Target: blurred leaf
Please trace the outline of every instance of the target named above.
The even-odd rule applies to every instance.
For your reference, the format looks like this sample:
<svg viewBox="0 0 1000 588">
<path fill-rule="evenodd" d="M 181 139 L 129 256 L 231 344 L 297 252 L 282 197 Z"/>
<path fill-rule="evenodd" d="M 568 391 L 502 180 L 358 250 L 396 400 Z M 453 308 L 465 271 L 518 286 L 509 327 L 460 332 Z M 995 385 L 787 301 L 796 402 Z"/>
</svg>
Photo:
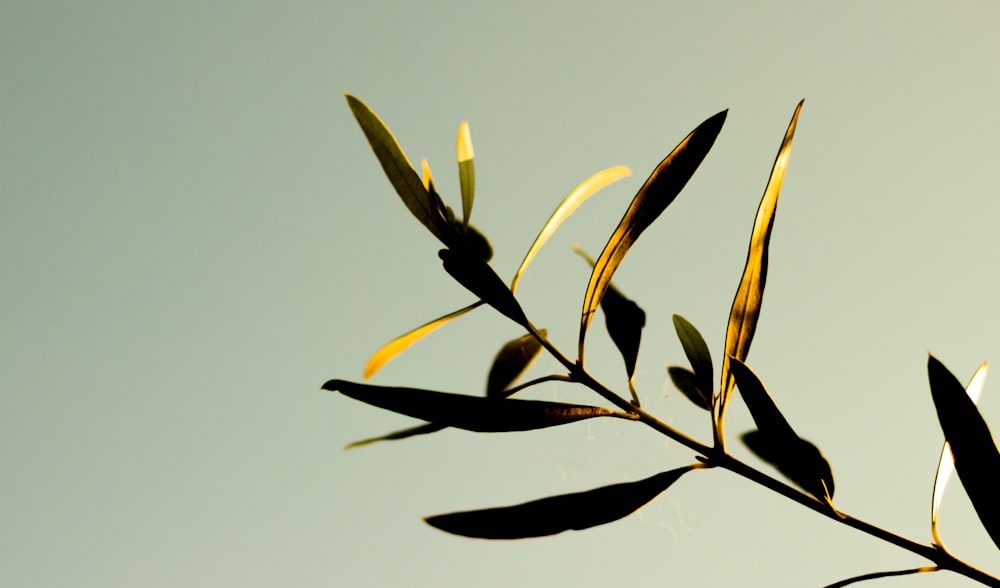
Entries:
<svg viewBox="0 0 1000 588">
<path fill-rule="evenodd" d="M 491 261 L 493 254 L 493 249 L 487 237 L 478 229 L 472 225 L 467 225 L 464 238 L 468 247 L 477 255 L 487 262 Z"/>
<path fill-rule="evenodd" d="M 474 168 L 474 155 L 468 123 L 464 120 L 460 126 L 457 138 L 457 157 L 458 161 L 463 213 L 463 226 L 468 226 L 473 204 L 475 179 Z"/>
<path fill-rule="evenodd" d="M 682 345 L 684 351 L 692 367 L 693 373 L 696 379 L 695 383 L 700 392 L 708 396 L 708 409 L 711 410 L 711 392 L 713 388 L 713 378 L 714 370 L 710 352 L 706 343 L 699 331 L 689 322 L 680 315 L 674 314 L 673 321 L 677 335 Z"/>
<path fill-rule="evenodd" d="M 995 544 L 1000 548 L 1000 503 L 997 498 L 998 486 L 996 476 L 1000 469 L 1000 453 L 988 426 L 971 399 L 954 375 L 934 357 L 929 355 L 928 362 L 928 374 L 932 397 L 945 438 L 950 445 L 959 478 L 981 522 Z"/>
<path fill-rule="evenodd" d="M 792 141 L 804 99 L 796 107 L 773 165 L 769 179 L 757 211 L 750 241 L 747 260 L 731 309 L 727 327 L 719 399 L 715 404 L 715 432 L 717 445 L 724 446 L 723 429 L 724 414 L 734 383 L 730 369 L 730 356 L 742 361 L 746 359 L 755 330 L 760 311 L 768 264 L 768 246 L 781 187 L 790 157 Z"/>
<path fill-rule="evenodd" d="M 601 308 L 604 313 L 608 332 L 612 340 L 622 355 L 625 365 L 629 386 L 633 399 L 638 401 L 634 387 L 634 375 L 641 338 L 646 318 L 645 312 L 633 301 L 624 296 L 613 284 L 609 282 L 606 292 L 601 301 Z M 596 262 L 581 249 L 574 246 L 574 251 L 583 257 L 592 267 L 596 267 Z"/>
<path fill-rule="evenodd" d="M 627 516 L 654 499 L 684 474 L 697 466 L 687 466 L 658 474 L 640 481 L 607 486 L 584 492 L 550 497 L 514 506 L 452 513 L 425 518 L 428 524 L 446 532 L 462 536 L 489 539 L 516 539 L 554 535 L 569 530 L 581 530 L 615 521 Z"/>
<path fill-rule="evenodd" d="M 604 187 L 624 177 L 628 176 L 632 173 L 627 167 L 619 166 L 609 168 L 595 174 L 576 187 L 558 206 L 541 230 L 526 254 L 515 274 L 510 286 L 511 292 L 515 292 L 520 279 L 526 269 L 540 249 L 562 223 L 568 217 L 585 201 L 592 195 Z"/>
<path fill-rule="evenodd" d="M 345 94 L 349 106 L 392 185 L 409 210 L 429 231 L 443 243 L 448 244 L 450 229 L 444 221 L 440 199 L 431 194 L 418 176 L 393 135 L 377 115 L 361 100 L 349 94 Z"/>
<path fill-rule="evenodd" d="M 757 431 L 752 431 L 744 434 L 741 439 L 759 457 L 773 465 L 790 480 L 821 501 L 834 496 L 834 481 L 831 467 L 818 448 L 812 443 L 799 437 L 788 423 L 759 379 L 744 363 L 734 358 L 731 365 L 738 388 L 757 427 Z"/>
<path fill-rule="evenodd" d="M 711 411 L 711 394 L 700 389 L 697 376 L 689 369 L 677 366 L 668 366 L 667 371 L 675 387 L 695 405 L 707 411 Z"/>
<path fill-rule="evenodd" d="M 947 441 L 943 445 L 935 478 L 932 495 L 931 529 L 934 540 L 937 545 L 943 545 L 938 530 L 938 516 L 945 491 L 954 469 L 954 459 Z M 965 389 L 967 394 L 974 404 L 977 404 L 981 396 L 989 366 L 984 362 L 977 370 Z"/>
<path fill-rule="evenodd" d="M 622 260 L 637 239 L 678 195 L 710 150 L 724 123 L 727 111 L 723 111 L 708 119 L 691 132 L 655 169 L 638 192 L 597 260 L 595 268 L 589 281 L 582 310 L 579 340 L 579 360 L 582 364 L 586 331 L 601 300 Z"/>
<path fill-rule="evenodd" d="M 528 328 L 528 320 L 513 294 L 485 260 L 467 249 L 443 249 L 438 252 L 446 271 L 458 282 L 482 300 L 518 324 Z"/>
<path fill-rule="evenodd" d="M 439 198 L 430 168 L 426 158 L 421 159 L 422 177 L 422 182 L 425 189 L 434 196 Z"/>
<path fill-rule="evenodd" d="M 622 418 L 632 417 L 600 407 L 540 401 L 477 397 L 411 388 L 374 386 L 341 380 L 330 380 L 323 385 L 323 390 L 338 391 L 347 396 L 374 406 L 440 425 L 478 432 L 504 432 L 532 430 L 565 424 L 594 417 L 611 416 Z"/>
<path fill-rule="evenodd" d="M 413 344 L 432 332 L 456 318 L 465 314 L 483 304 L 482 300 L 427 323 L 389 342 L 376 351 L 369 359 L 364 369 L 363 376 L 365 380 L 369 379 L 386 364 Z"/>
<path fill-rule="evenodd" d="M 362 440 L 350 443 L 344 449 L 351 449 L 382 441 L 395 440 L 400 440 L 415 436 L 433 433 L 448 428 L 442 425 L 430 423 L 408 428 L 377 437 Z"/>
<path fill-rule="evenodd" d="M 502 347 L 495 357 L 488 375 L 486 393 L 487 397 L 505 398 L 510 395 L 505 393 L 509 386 L 516 381 L 537 357 L 542 348 L 541 344 L 531 333 L 508 342 Z M 548 334 L 543 328 L 539 332 L 543 337 Z"/>
</svg>

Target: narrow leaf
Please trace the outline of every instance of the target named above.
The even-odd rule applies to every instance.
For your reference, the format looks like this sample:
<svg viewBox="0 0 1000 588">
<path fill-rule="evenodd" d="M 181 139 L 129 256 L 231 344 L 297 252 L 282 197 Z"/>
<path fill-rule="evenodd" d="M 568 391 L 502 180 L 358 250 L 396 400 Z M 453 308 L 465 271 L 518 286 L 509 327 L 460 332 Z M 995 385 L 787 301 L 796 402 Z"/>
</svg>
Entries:
<svg viewBox="0 0 1000 588">
<path fill-rule="evenodd" d="M 789 438 L 796 435 L 794 431 L 783 415 L 758 377 L 749 367 L 739 360 L 733 360 L 732 366 L 733 373 L 741 395 L 755 423 L 759 429 L 772 436 L 780 438 Z"/>
<path fill-rule="evenodd" d="M 429 434 L 445 429 L 446 427 L 442 425 L 428 423 L 423 425 L 408 428 L 377 437 L 362 440 L 350 443 L 344 449 L 351 449 L 383 441 L 396 440 L 401 440 L 415 436 Z"/>
<path fill-rule="evenodd" d="M 938 571 L 941 569 L 933 565 L 917 568 L 900 570 L 877 572 L 860 575 L 845 579 L 826 586 L 823 588 L 842 588 L 849 585 L 860 582 L 887 577 L 892 577 L 908 575 L 913 575 Z"/>
<path fill-rule="evenodd" d="M 938 516 L 945 491 L 954 469 L 954 459 L 947 441 L 943 445 L 935 478 L 932 495 L 931 528 L 933 537 L 937 545 L 943 545 L 938 530 Z M 966 387 L 966 392 L 973 403 L 977 404 L 981 396 L 989 366 L 984 362 L 977 370 Z"/>
<path fill-rule="evenodd" d="M 667 370 L 670 378 L 676 388 L 695 405 L 707 411 L 711 411 L 711 393 L 701 389 L 698 384 L 698 378 L 695 373 L 688 369 L 678 366 L 668 366 Z"/>
<path fill-rule="evenodd" d="M 689 361 L 696 379 L 696 385 L 700 391 L 709 394 L 713 387 L 713 378 L 714 370 L 710 352 L 705 340 L 697 329 L 689 322 L 680 315 L 673 314 L 673 322 L 678 338 Z M 709 398 L 709 409 L 710 411 L 711 398 Z"/>
<path fill-rule="evenodd" d="M 361 100 L 349 94 L 345 94 L 349 106 L 392 185 L 409 210 L 429 231 L 443 243 L 448 244 L 450 230 L 441 214 L 442 203 L 431 194 L 417 175 L 410 162 L 394 137 L 382 120 Z"/>
<path fill-rule="evenodd" d="M 323 385 L 323 390 L 338 391 L 347 396 L 374 406 L 440 425 L 478 432 L 506 432 L 531 430 L 566 424 L 595 417 L 610 416 L 630 419 L 634 417 L 600 407 L 541 401 L 477 397 L 411 388 L 374 386 L 341 380 L 330 380 Z"/>
<path fill-rule="evenodd" d="M 446 532 L 462 536 L 487 539 L 518 539 L 553 535 L 569 530 L 581 530 L 612 522 L 628 516 L 655 498 L 687 472 L 696 468 L 699 464 L 663 472 L 640 481 L 611 485 L 584 492 L 554 496 L 513 506 L 452 513 L 429 517 L 424 520 L 432 526 Z"/>
<path fill-rule="evenodd" d="M 513 294 L 485 260 L 468 250 L 464 249 L 443 249 L 438 252 L 446 271 L 458 282 L 482 300 L 515 322 L 528 328 L 528 320 Z"/>
<path fill-rule="evenodd" d="M 625 214 L 598 258 L 587 288 L 582 309 L 579 342 L 579 359 L 582 364 L 585 335 L 593 316 L 619 265 L 636 240 L 679 194 L 709 152 L 725 121 L 727 111 L 723 111 L 708 119 L 693 131 L 657 166 L 633 199 Z"/>
<path fill-rule="evenodd" d="M 997 474 L 1000 470 L 1000 455 L 993 436 L 987 424 L 966 391 L 952 373 L 932 355 L 928 357 L 928 373 L 932 397 L 945 438 L 950 446 L 959 478 L 981 522 L 995 544 L 1000 548 L 1000 503 L 997 499 Z"/>
<path fill-rule="evenodd" d="M 537 357 L 542 348 L 541 344 L 531 333 L 508 342 L 502 347 L 495 357 L 488 375 L 486 391 L 487 397 L 494 397 L 503 398 L 509 396 L 505 392 L 523 373 Z M 540 333 L 543 337 L 548 334 L 543 328 Z"/>
<path fill-rule="evenodd" d="M 723 424 L 725 411 L 734 383 L 730 368 L 730 356 L 742 361 L 747 357 L 760 312 L 768 264 L 768 246 L 781 187 L 790 157 L 792 142 L 799 115 L 804 101 L 800 101 L 794 112 L 773 165 L 769 179 L 757 211 L 751 236 L 746 264 L 732 304 L 727 327 L 719 398 L 715 405 L 715 432 L 717 445 L 724 446 Z"/>
<path fill-rule="evenodd" d="M 482 300 L 468 306 L 438 318 L 400 336 L 385 344 L 370 357 L 364 369 L 363 378 L 367 380 L 374 376 L 383 366 L 412 345 L 440 327 L 482 305 Z"/>
<path fill-rule="evenodd" d="M 464 120 L 460 126 L 457 138 L 457 157 L 458 161 L 463 213 L 463 225 L 467 227 L 473 206 L 475 178 L 474 167 L 474 155 L 468 123 Z"/>
<path fill-rule="evenodd" d="M 542 247 L 566 218 L 570 216 L 582 203 L 599 190 L 616 181 L 631 174 L 629 168 L 622 166 L 617 166 L 600 171 L 593 175 L 575 188 L 558 206 L 543 227 L 533 242 L 516 272 L 510 286 L 511 292 L 516 292 L 516 288 L 524 272 Z"/>
</svg>

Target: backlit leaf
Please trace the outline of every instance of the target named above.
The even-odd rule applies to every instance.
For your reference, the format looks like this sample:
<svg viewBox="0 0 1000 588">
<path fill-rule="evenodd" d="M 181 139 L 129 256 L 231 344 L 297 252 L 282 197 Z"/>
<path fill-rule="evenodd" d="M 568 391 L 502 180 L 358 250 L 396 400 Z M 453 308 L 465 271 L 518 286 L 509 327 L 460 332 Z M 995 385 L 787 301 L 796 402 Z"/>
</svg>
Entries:
<svg viewBox="0 0 1000 588">
<path fill-rule="evenodd" d="M 998 494 L 997 472 L 1000 472 L 1000 452 L 987 424 L 971 399 L 954 375 L 933 356 L 928 357 L 928 374 L 932 396 L 940 424 L 953 455 L 957 473 L 981 522 L 995 544 L 1000 548 L 1000 503 L 997 498 Z"/>
<path fill-rule="evenodd" d="M 443 249 L 438 252 L 445 269 L 453 278 L 483 301 L 520 325 L 528 327 L 528 320 L 513 294 L 485 260 L 468 250 L 464 249 Z"/>
<path fill-rule="evenodd" d="M 462 536 L 489 539 L 518 539 L 553 535 L 569 530 L 581 530 L 612 522 L 628 516 L 655 498 L 687 472 L 696 467 L 691 465 L 661 473 L 640 481 L 607 486 L 584 492 L 554 496 L 513 506 L 452 513 L 429 517 L 425 519 L 428 524 L 446 532 Z"/>
<path fill-rule="evenodd" d="M 579 359 L 582 363 L 586 331 L 619 265 L 636 240 L 678 195 L 710 150 L 721 129 L 726 117 L 725 110 L 708 119 L 691 132 L 654 170 L 633 199 L 625 214 L 598 258 L 586 291 L 581 317 L 579 340 Z"/>
<path fill-rule="evenodd" d="M 724 435 L 723 430 L 724 414 L 734 383 L 730 366 L 730 356 L 743 361 L 747 356 L 753 337 L 760 311 L 766 278 L 768 261 L 768 246 L 781 187 L 790 157 L 792 142 L 799 115 L 804 101 L 800 101 L 794 112 L 773 165 L 769 179 L 757 211 L 749 245 L 747 260 L 731 309 L 728 321 L 719 397 L 714 406 L 715 433 L 717 445 L 724 446 Z"/>
<path fill-rule="evenodd" d="M 600 407 L 541 401 L 478 397 L 411 388 L 374 386 L 341 380 L 330 380 L 323 385 L 323 389 L 340 392 L 347 396 L 374 406 L 440 425 L 478 432 L 503 432 L 531 430 L 566 424 L 590 418 L 608 416 L 630 419 L 635 417 Z"/>
<path fill-rule="evenodd" d="M 668 366 L 667 370 L 670 378 L 676 388 L 695 405 L 707 411 L 711 411 L 711 392 L 706 392 L 699 387 L 697 375 L 689 369 L 678 366 Z"/>
<path fill-rule="evenodd" d="M 540 249 L 562 223 L 568 217 L 585 201 L 592 195 L 604 187 L 618 180 L 631 174 L 630 169 L 621 165 L 603 170 L 595 174 L 576 187 L 558 206 L 543 227 L 533 242 L 516 272 L 510 286 L 511 292 L 515 292 L 521 277 Z"/>
<path fill-rule="evenodd" d="M 474 198 L 475 175 L 474 170 L 474 155 L 468 123 L 464 120 L 460 126 L 457 138 L 457 157 L 458 161 L 463 213 L 463 225 L 467 227 L 469 222 Z"/>
<path fill-rule="evenodd" d="M 685 353 L 692 367 L 693 374 L 695 375 L 697 388 L 702 392 L 710 395 L 713 388 L 713 382 L 714 370 L 710 352 L 706 343 L 699 331 L 689 322 L 680 315 L 674 314 L 673 321 L 677 335 Z M 709 411 L 712 399 L 709 395 Z"/>
<path fill-rule="evenodd" d="M 936 544 L 943 545 L 938 530 L 938 517 L 945 490 L 954 470 L 954 460 L 947 440 L 943 445 L 935 478 L 932 495 L 931 528 L 933 537 Z M 988 370 L 987 363 L 983 363 L 977 370 L 966 387 L 966 392 L 975 405 L 979 402 Z"/>
<path fill-rule="evenodd" d="M 374 376 L 383 366 L 412 345 L 427 335 L 451 321 L 482 305 L 482 300 L 429 322 L 389 342 L 376 351 L 369 359 L 364 369 L 363 376 L 366 381 Z"/>
<path fill-rule="evenodd" d="M 437 238 L 443 243 L 448 244 L 450 230 L 441 213 L 442 207 L 440 200 L 430 193 L 390 131 L 377 115 L 361 100 L 349 94 L 345 94 L 349 106 L 390 182 L 411 213 Z"/>
<path fill-rule="evenodd" d="M 377 437 L 362 440 L 350 443 L 344 449 L 351 449 L 382 441 L 397 440 L 401 440 L 415 436 L 433 433 L 448 428 L 442 425 L 428 423 L 423 425 L 408 428 Z"/>
<path fill-rule="evenodd" d="M 505 392 L 512 383 L 516 381 L 537 357 L 542 348 L 541 344 L 531 333 L 505 343 L 496 355 L 487 378 L 486 396 L 491 397 L 508 397 Z M 540 333 L 543 337 L 548 334 L 543 328 Z"/>
</svg>

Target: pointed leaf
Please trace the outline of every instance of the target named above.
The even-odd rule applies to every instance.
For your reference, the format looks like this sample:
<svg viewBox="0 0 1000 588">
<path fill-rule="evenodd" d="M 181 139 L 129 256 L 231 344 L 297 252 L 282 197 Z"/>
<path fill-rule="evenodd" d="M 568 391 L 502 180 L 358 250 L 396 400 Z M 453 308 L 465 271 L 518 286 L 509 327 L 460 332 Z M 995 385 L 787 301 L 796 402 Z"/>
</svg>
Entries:
<svg viewBox="0 0 1000 588">
<path fill-rule="evenodd" d="M 463 249 L 443 249 L 438 252 L 446 271 L 458 282 L 482 300 L 515 322 L 528 328 L 528 321 L 523 311 L 511 292 L 486 261 L 469 250 Z"/>
<path fill-rule="evenodd" d="M 708 119 L 693 131 L 657 166 L 636 195 L 599 257 L 587 287 L 581 317 L 579 341 L 579 359 L 582 363 L 585 335 L 591 320 L 621 261 L 637 239 L 678 195 L 710 150 L 724 123 L 727 111 L 723 111 Z"/>
<path fill-rule="evenodd" d="M 997 474 L 1000 470 L 1000 452 L 987 424 L 966 391 L 950 371 L 933 356 L 928 357 L 928 370 L 931 392 L 938 418 L 946 440 L 950 446 L 959 478 L 981 522 L 995 544 L 1000 548 L 1000 503 L 997 499 Z"/>
<path fill-rule="evenodd" d="M 758 377 L 749 367 L 739 360 L 732 360 L 732 371 L 741 395 L 755 423 L 759 429 L 772 436 L 780 438 L 789 438 L 796 435 L 793 429 L 782 414 Z"/>
<path fill-rule="evenodd" d="M 673 319 L 675 329 L 684 351 L 692 367 L 693 372 L 696 378 L 696 385 L 701 392 L 708 393 L 713 389 L 713 380 L 714 370 L 710 352 L 706 343 L 699 331 L 689 322 L 680 315 L 674 314 Z M 709 398 L 709 411 L 710 409 L 711 398 Z"/>
<path fill-rule="evenodd" d="M 668 366 L 667 370 L 670 378 L 676 388 L 695 405 L 707 411 L 711 411 L 711 395 L 700 388 L 698 384 L 698 378 L 694 372 L 685 368 L 678 366 Z"/>
<path fill-rule="evenodd" d="M 407 157 L 390 131 L 377 115 L 361 100 L 349 94 L 345 94 L 349 106 L 392 185 L 411 213 L 436 237 L 443 243 L 448 244 L 450 230 L 441 214 L 442 205 L 440 199 L 431 194 L 416 173 Z"/>
<path fill-rule="evenodd" d="M 541 248 L 566 218 L 570 216 L 582 203 L 599 190 L 616 181 L 631 174 L 629 168 L 622 166 L 609 168 L 595 174 L 576 187 L 560 204 L 550 217 L 530 247 L 511 282 L 511 293 L 516 292 L 516 288 L 522 275 Z"/>
<path fill-rule="evenodd" d="M 401 440 L 415 436 L 433 433 L 448 428 L 442 425 L 428 423 L 423 425 L 408 428 L 377 437 L 362 440 L 350 443 L 344 449 L 351 449 L 382 441 L 395 440 Z"/>
<path fill-rule="evenodd" d="M 370 357 L 364 369 L 363 378 L 368 380 L 387 363 L 418 341 L 432 332 L 451 321 L 482 305 L 482 300 L 429 322 L 385 344 Z"/>
<path fill-rule="evenodd" d="M 474 197 L 475 176 L 474 171 L 474 155 L 468 123 L 464 120 L 460 126 L 457 138 L 457 157 L 458 161 L 463 213 L 463 225 L 467 227 L 471 213 Z"/>
<path fill-rule="evenodd" d="M 496 397 L 503 398 L 509 396 L 505 392 L 512 383 L 516 381 L 537 357 L 542 348 L 541 344 L 531 333 L 505 343 L 496 355 L 488 375 L 486 393 L 487 397 Z M 548 334 L 543 328 L 539 332 L 543 337 Z"/>
<path fill-rule="evenodd" d="M 870 573 L 856 576 L 842 580 L 826 586 L 823 588 L 842 588 L 849 585 L 860 582 L 887 577 L 892 577 L 908 575 L 912 575 L 940 571 L 941 568 L 934 566 L 926 566 L 918 568 Z"/>
<path fill-rule="evenodd" d="M 804 101 L 800 101 L 794 112 L 773 165 L 770 176 L 756 214 L 748 251 L 747 261 L 732 305 L 728 321 L 719 398 L 715 405 L 715 432 L 717 444 L 724 444 L 722 427 L 725 411 L 734 383 L 730 369 L 730 356 L 742 361 L 746 359 L 755 330 L 760 311 L 768 264 L 768 246 L 781 187 L 790 157 L 792 142 L 799 115 Z"/>
<path fill-rule="evenodd" d="M 661 473 L 640 481 L 607 486 L 584 492 L 555 496 L 513 506 L 472 511 L 458 512 L 425 518 L 428 524 L 446 532 L 462 536 L 489 539 L 516 539 L 554 535 L 569 530 L 581 530 L 619 520 L 634 512 L 655 498 L 687 472 L 697 466 L 691 465 Z"/>
<path fill-rule="evenodd" d="M 943 545 L 938 530 L 938 516 L 946 487 L 954 470 L 954 459 L 947 441 L 943 445 L 935 478 L 932 494 L 931 529 L 933 538 L 938 545 Z M 966 392 L 973 403 L 977 404 L 982 392 L 988 370 L 988 363 L 983 363 L 977 370 L 966 387 Z"/>
<path fill-rule="evenodd" d="M 325 390 L 338 391 L 347 396 L 374 406 L 440 425 L 478 432 L 504 432 L 532 430 L 565 424 L 595 417 L 610 416 L 630 419 L 634 417 L 600 407 L 541 401 L 477 397 L 411 388 L 374 386 L 341 380 L 331 380 L 322 385 Z"/>
</svg>

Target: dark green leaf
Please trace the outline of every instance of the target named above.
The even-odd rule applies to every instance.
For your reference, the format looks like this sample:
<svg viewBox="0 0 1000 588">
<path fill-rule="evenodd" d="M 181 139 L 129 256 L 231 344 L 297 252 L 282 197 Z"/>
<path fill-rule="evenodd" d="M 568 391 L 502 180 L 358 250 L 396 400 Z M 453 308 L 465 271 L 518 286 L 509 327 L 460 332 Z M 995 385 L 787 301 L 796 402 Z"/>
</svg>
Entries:
<svg viewBox="0 0 1000 588">
<path fill-rule="evenodd" d="M 627 516 L 655 498 L 684 474 L 697 466 L 687 466 L 658 474 L 640 481 L 612 485 L 584 492 L 550 497 L 514 506 L 453 513 L 429 517 L 424 520 L 429 524 L 446 532 L 463 536 L 487 539 L 516 539 L 554 535 L 569 530 L 581 530 L 615 521 Z"/>
<path fill-rule="evenodd" d="M 487 397 L 495 397 L 504 398 L 508 396 L 505 392 L 509 386 L 521 376 L 538 355 L 542 348 L 541 344 L 531 333 L 508 342 L 502 347 L 495 357 L 488 375 L 486 393 Z M 548 333 L 543 329 L 538 332 L 544 337 Z"/>
<path fill-rule="evenodd" d="M 377 442 L 393 440 L 400 440 L 415 436 L 429 434 L 445 429 L 446 427 L 442 425 L 428 423 L 423 425 L 408 428 L 377 437 L 362 440 L 351 443 L 344 448 L 349 449 L 363 446 Z"/>
<path fill-rule="evenodd" d="M 951 447 L 957 473 L 981 522 L 995 544 L 1000 548 L 1000 503 L 998 496 L 997 474 L 1000 470 L 1000 454 L 991 431 L 973 401 L 953 374 L 936 358 L 928 356 L 928 374 L 932 396 L 940 424 L 946 440 Z"/>
<path fill-rule="evenodd" d="M 477 397 L 410 388 L 376 386 L 340 380 L 331 380 L 322 385 L 325 390 L 338 391 L 347 396 L 374 406 L 440 425 L 480 432 L 503 432 L 532 430 L 565 424 L 595 417 L 612 416 L 623 418 L 633 418 L 606 408 L 553 402 Z"/>
<path fill-rule="evenodd" d="M 753 338 L 761 307 L 767 272 L 769 242 L 781 188 L 790 157 L 791 148 L 798 117 L 804 101 L 800 101 L 787 128 L 758 208 L 751 236 L 746 264 L 732 304 L 726 334 L 719 399 L 715 404 L 715 435 L 717 445 L 724 445 L 723 423 L 725 410 L 734 384 L 730 368 L 730 356 L 742 361 L 746 359 Z"/>
<path fill-rule="evenodd" d="M 721 129 L 726 117 L 726 110 L 706 120 L 687 136 L 655 169 L 638 192 L 597 260 L 588 285 L 582 310 L 579 340 L 579 358 L 582 363 L 585 335 L 591 320 L 612 279 L 613 275 L 628 251 L 643 231 L 650 226 L 681 191 L 710 150 Z"/>
<path fill-rule="evenodd" d="M 834 481 L 831 467 L 818 448 L 812 443 L 798 436 L 781 413 L 776 404 L 754 372 L 738 359 L 731 358 L 732 373 L 742 396 L 758 429 L 741 436 L 745 444 L 762 459 L 772 464 L 791 481 L 820 500 L 834 497 Z"/>
<path fill-rule="evenodd" d="M 462 249 L 444 249 L 439 251 L 439 256 L 442 260 L 445 270 L 458 282 L 482 300 L 515 322 L 528 328 L 528 320 L 513 294 L 485 260 L 468 250 Z"/>
<path fill-rule="evenodd" d="M 697 406 L 707 411 L 711 411 L 711 393 L 700 389 L 697 376 L 689 369 L 677 366 L 669 366 L 667 369 L 671 380 L 677 389 L 681 392 L 693 403 Z"/>
<path fill-rule="evenodd" d="M 676 332 L 696 378 L 697 387 L 706 394 L 710 394 L 713 389 L 713 380 L 714 370 L 710 352 L 704 339 L 698 330 L 689 322 L 680 315 L 674 314 L 673 321 Z"/>
</svg>

